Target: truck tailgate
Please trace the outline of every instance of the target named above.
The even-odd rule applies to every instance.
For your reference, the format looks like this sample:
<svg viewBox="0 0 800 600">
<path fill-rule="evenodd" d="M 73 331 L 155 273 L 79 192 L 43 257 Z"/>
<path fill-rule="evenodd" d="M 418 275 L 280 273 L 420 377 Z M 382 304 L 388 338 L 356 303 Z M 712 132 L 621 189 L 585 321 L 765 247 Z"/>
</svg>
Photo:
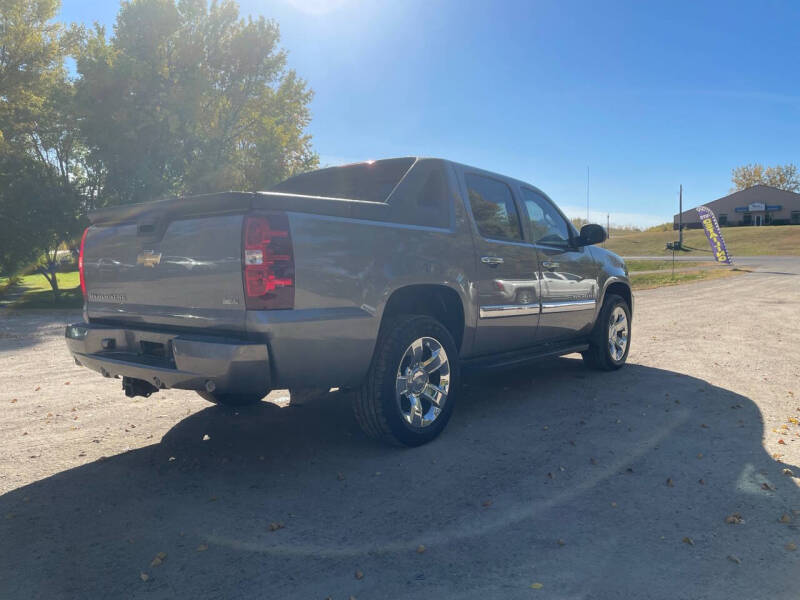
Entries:
<svg viewBox="0 0 800 600">
<path fill-rule="evenodd" d="M 184 215 L 165 213 L 146 213 L 125 221 L 104 224 L 90 228 L 85 241 L 84 262 L 88 317 L 92 320 L 198 328 L 237 332 L 245 330 L 245 319 L 241 259 L 242 214 Z"/>
</svg>

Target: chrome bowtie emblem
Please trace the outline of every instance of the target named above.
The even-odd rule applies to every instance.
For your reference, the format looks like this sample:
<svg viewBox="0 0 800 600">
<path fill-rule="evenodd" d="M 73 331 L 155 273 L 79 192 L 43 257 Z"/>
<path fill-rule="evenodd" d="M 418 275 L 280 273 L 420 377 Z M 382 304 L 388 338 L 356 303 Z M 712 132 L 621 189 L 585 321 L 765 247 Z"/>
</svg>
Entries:
<svg viewBox="0 0 800 600">
<path fill-rule="evenodd" d="M 140 253 L 137 257 L 137 263 L 146 267 L 151 267 L 151 268 L 160 263 L 161 257 L 161 253 L 156 253 L 151 250 L 147 250 Z"/>
</svg>

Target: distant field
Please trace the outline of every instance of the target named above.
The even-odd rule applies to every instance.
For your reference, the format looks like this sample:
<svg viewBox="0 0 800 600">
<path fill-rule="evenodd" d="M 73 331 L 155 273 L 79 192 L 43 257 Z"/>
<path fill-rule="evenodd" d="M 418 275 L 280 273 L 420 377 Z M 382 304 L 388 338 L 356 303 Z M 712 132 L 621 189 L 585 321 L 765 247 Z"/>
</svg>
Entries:
<svg viewBox="0 0 800 600">
<path fill-rule="evenodd" d="M 626 260 L 625 263 L 631 273 L 642 271 L 671 270 L 673 266 L 672 260 Z M 710 267 L 717 266 L 719 263 L 709 261 L 705 262 L 687 261 L 675 261 L 675 269 L 685 269 L 691 267 Z"/>
<path fill-rule="evenodd" d="M 742 227 L 722 227 L 722 233 L 728 249 L 733 256 L 774 255 L 800 255 L 800 226 L 784 226 Z M 672 252 L 665 249 L 666 242 L 678 239 L 678 231 L 616 234 L 605 243 L 605 247 L 622 256 L 669 256 Z M 688 252 L 679 252 L 680 256 L 695 256 L 699 259 L 710 258 L 710 250 L 705 233 L 701 230 L 684 230 L 684 245 L 699 249 Z"/>
<path fill-rule="evenodd" d="M 673 276 L 670 272 L 641 274 L 631 273 L 631 282 L 634 290 L 640 290 L 675 285 L 697 281 L 722 278 L 741 274 L 748 271 L 737 269 L 726 268 L 724 269 L 710 269 L 686 272 L 676 272 Z"/>
</svg>

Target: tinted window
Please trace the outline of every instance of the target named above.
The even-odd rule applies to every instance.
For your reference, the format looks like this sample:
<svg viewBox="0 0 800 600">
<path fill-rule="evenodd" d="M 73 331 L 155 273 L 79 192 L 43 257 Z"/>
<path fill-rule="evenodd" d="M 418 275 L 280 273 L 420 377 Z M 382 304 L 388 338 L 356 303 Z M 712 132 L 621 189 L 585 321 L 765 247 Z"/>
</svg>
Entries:
<svg viewBox="0 0 800 600">
<path fill-rule="evenodd" d="M 380 202 L 384 202 L 414 162 L 415 158 L 399 158 L 327 168 L 298 175 L 274 186 L 270 191 L 306 195 Z"/>
<path fill-rule="evenodd" d="M 550 202 L 540 194 L 528 188 L 522 188 L 522 195 L 527 215 L 530 221 L 532 241 L 540 243 L 563 245 L 569 242 L 570 237 L 567 223 Z"/>
<path fill-rule="evenodd" d="M 471 209 L 479 231 L 485 237 L 489 238 L 518 240 L 522 239 L 519 217 L 512 196 L 510 188 L 505 184 L 497 180 L 473 174 L 466 174 L 466 181 Z"/>
</svg>

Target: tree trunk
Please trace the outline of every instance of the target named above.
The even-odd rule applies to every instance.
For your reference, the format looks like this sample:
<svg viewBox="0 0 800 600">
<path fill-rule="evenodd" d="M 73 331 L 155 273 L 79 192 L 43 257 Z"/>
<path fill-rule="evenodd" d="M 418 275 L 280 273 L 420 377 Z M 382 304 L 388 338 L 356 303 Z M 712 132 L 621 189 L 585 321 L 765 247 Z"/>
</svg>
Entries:
<svg viewBox="0 0 800 600">
<path fill-rule="evenodd" d="M 60 290 L 58 286 L 56 267 L 53 263 L 46 266 L 38 266 L 37 270 L 49 283 L 53 292 L 54 300 L 55 304 L 59 302 L 60 294 Z"/>
</svg>

